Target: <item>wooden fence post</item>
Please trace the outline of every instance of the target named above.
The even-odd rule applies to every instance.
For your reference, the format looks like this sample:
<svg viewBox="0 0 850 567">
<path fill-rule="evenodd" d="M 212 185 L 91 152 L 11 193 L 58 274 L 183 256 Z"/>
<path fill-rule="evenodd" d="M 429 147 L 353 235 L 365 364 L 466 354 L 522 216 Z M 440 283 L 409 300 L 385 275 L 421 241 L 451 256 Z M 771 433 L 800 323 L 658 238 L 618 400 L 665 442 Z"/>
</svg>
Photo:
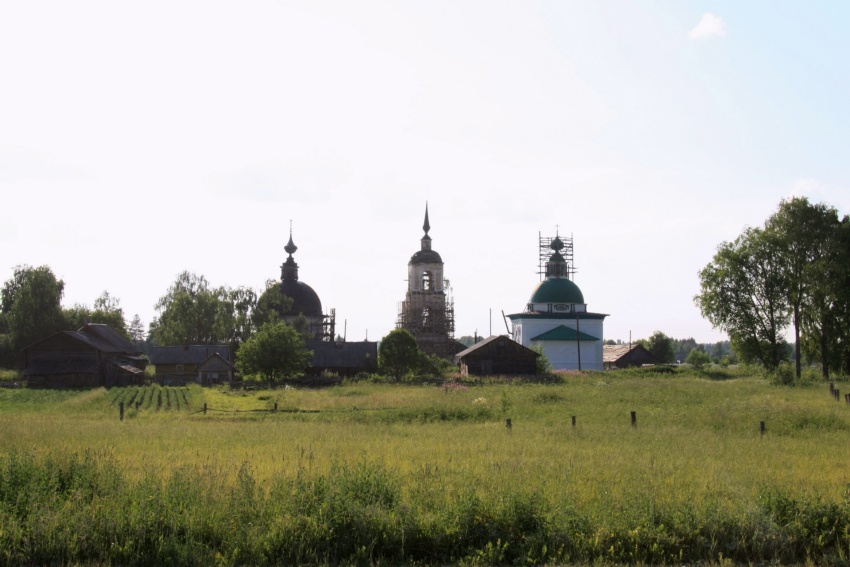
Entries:
<svg viewBox="0 0 850 567">
<path fill-rule="evenodd" d="M 829 386 L 829 390 L 831 395 L 834 395 L 834 383 L 832 382 L 830 382 Z"/>
<path fill-rule="evenodd" d="M 636 411 L 631 411 L 631 425 L 632 427 L 636 427 L 637 426 Z"/>
<path fill-rule="evenodd" d="M 278 409 L 278 404 L 276 401 L 274 404 L 274 411 L 276 412 Z"/>
<path fill-rule="evenodd" d="M 835 397 L 836 401 L 839 401 L 840 399 L 840 393 L 838 388 L 836 388 L 835 391 Z"/>
<path fill-rule="evenodd" d="M 574 415 L 572 416 L 571 417 L 571 422 L 572 428 L 576 428 L 576 416 Z"/>
<path fill-rule="evenodd" d="M 760 431 L 760 435 L 764 436 L 766 429 L 765 421 L 760 421 L 760 425 L 759 427 Z"/>
<path fill-rule="evenodd" d="M 206 415 L 207 411 L 207 403 L 205 402 L 203 406 L 203 414 Z"/>
<path fill-rule="evenodd" d="M 509 432 L 512 430 L 512 420 L 509 418 L 505 420 L 505 424 L 506 428 Z"/>
<path fill-rule="evenodd" d="M 119 417 L 120 421 L 123 421 L 124 417 L 124 403 L 122 400 L 119 404 Z"/>
</svg>

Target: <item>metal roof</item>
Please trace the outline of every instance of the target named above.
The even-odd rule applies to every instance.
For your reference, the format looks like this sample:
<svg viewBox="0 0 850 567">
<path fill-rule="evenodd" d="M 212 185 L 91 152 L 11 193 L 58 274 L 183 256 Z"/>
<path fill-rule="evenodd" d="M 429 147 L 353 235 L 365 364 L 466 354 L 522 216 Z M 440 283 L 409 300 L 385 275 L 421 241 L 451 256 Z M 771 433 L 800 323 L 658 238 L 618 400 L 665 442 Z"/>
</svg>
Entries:
<svg viewBox="0 0 850 567">
<path fill-rule="evenodd" d="M 567 327 L 563 325 L 558 326 L 529 340 L 534 341 L 575 341 L 579 340 L 584 341 L 596 341 L 601 339 L 599 339 L 590 335 L 572 328 Z"/>
</svg>

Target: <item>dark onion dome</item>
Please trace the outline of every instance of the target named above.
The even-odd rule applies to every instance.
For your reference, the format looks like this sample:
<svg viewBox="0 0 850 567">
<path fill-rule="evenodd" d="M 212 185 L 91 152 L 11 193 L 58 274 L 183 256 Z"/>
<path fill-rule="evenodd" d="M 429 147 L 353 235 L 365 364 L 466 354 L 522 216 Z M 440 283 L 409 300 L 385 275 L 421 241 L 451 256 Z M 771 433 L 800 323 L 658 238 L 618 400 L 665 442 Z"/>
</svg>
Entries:
<svg viewBox="0 0 850 567">
<path fill-rule="evenodd" d="M 292 299 L 292 307 L 281 315 L 286 316 L 296 316 L 300 314 L 309 317 L 322 317 L 322 306 L 318 295 L 310 286 L 300 281 L 292 279 L 286 279 L 281 282 L 280 288 L 282 293 Z"/>
<path fill-rule="evenodd" d="M 435 250 L 419 250 L 411 257 L 410 264 L 442 264 L 443 262 L 440 255 Z"/>
<path fill-rule="evenodd" d="M 583 294 L 575 283 L 566 278 L 556 277 L 558 278 L 549 278 L 541 282 L 534 291 L 529 303 L 542 304 L 555 304 L 559 303 L 568 304 L 584 304 Z"/>
</svg>

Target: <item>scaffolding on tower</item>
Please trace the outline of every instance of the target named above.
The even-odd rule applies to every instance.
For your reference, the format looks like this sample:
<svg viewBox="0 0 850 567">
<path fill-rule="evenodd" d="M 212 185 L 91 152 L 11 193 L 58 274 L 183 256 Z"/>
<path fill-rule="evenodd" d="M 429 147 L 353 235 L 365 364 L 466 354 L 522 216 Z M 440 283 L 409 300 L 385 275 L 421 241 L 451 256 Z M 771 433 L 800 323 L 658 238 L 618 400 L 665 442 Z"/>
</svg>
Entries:
<svg viewBox="0 0 850 567">
<path fill-rule="evenodd" d="M 562 237 L 558 235 L 555 237 L 543 236 L 539 231 L 539 259 L 538 272 L 541 282 L 546 276 L 546 265 L 553 252 L 551 248 L 551 244 L 556 237 L 560 239 L 564 245 L 561 254 L 564 258 L 567 264 L 567 277 L 573 281 L 576 270 L 574 265 L 573 246 L 573 237 Z"/>
</svg>

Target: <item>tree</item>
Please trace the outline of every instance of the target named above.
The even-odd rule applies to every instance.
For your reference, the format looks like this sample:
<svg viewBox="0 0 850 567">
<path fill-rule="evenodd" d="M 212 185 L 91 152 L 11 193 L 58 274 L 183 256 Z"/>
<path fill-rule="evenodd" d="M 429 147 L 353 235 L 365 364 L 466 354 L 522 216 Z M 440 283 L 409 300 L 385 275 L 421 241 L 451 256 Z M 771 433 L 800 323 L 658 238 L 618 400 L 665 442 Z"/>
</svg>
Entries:
<svg viewBox="0 0 850 567">
<path fill-rule="evenodd" d="M 252 322 L 256 329 L 267 323 L 277 322 L 291 307 L 293 300 L 281 292 L 280 282 L 273 280 L 267 280 L 264 291 L 257 300 L 255 308 L 252 314 Z"/>
<path fill-rule="evenodd" d="M 304 340 L 296 330 L 282 321 L 264 325 L 251 337 L 242 344 L 236 356 L 236 365 L 242 376 L 256 374 L 267 380 L 275 380 L 293 376 L 303 373 L 307 367 L 311 352 L 306 350 Z"/>
<path fill-rule="evenodd" d="M 701 291 L 694 299 L 704 318 L 729 334 L 733 348 L 744 362 L 759 362 L 771 371 L 786 357 L 782 332 L 789 324 L 788 275 L 784 265 L 781 240 L 774 230 L 750 228 L 732 242 L 723 242 L 711 262 L 699 272 Z"/>
<path fill-rule="evenodd" d="M 698 348 L 693 348 L 687 356 L 684 362 L 693 366 L 698 369 L 700 369 L 707 364 L 711 363 L 711 357 L 707 353 L 702 350 Z"/>
<path fill-rule="evenodd" d="M 146 336 L 145 328 L 139 315 L 135 314 L 128 328 L 129 338 L 140 351 L 145 351 L 144 347 Z"/>
<path fill-rule="evenodd" d="M 405 375 L 417 369 L 420 363 L 421 352 L 412 334 L 405 329 L 395 329 L 386 335 L 381 341 L 379 347 L 379 368 L 382 373 L 392 376 L 397 382 Z"/>
<path fill-rule="evenodd" d="M 3 320 L 2 326 L 9 332 L 12 350 L 18 351 L 35 342 L 61 330 L 64 322 L 61 306 L 61 300 L 64 289 L 64 282 L 57 279 L 48 266 L 33 267 L 22 265 L 14 269 L 13 277 L 5 283 L 0 294 L 0 316 Z"/>
<path fill-rule="evenodd" d="M 671 363 L 675 361 L 675 357 L 673 345 L 673 339 L 657 329 L 650 337 L 647 342 L 648 346 L 646 347 L 656 358 L 665 363 Z"/>
<path fill-rule="evenodd" d="M 798 380 L 801 375 L 801 330 L 805 327 L 812 333 L 819 335 L 816 340 L 822 344 L 821 357 L 826 359 L 827 330 L 824 319 L 829 316 L 828 293 L 825 285 L 825 271 L 828 267 L 831 245 L 839 222 L 837 211 L 832 207 L 822 204 L 811 204 L 804 196 L 781 201 L 778 211 L 771 216 L 766 223 L 766 228 L 777 233 L 782 258 L 787 270 L 788 284 L 788 299 L 791 308 L 795 342 L 795 372 Z M 825 377 L 828 377 L 828 364 L 824 364 Z"/>
<path fill-rule="evenodd" d="M 180 273 L 165 295 L 155 305 L 160 314 L 152 328 L 155 343 L 162 345 L 202 344 L 230 344 L 234 336 L 234 325 L 232 308 L 226 288 L 212 288 L 204 277 L 185 271 Z"/>
<path fill-rule="evenodd" d="M 63 310 L 64 327 L 69 330 L 76 330 L 89 323 L 97 323 L 107 325 L 125 337 L 130 337 L 124 316 L 123 310 L 120 306 L 120 300 L 109 295 L 105 290 L 95 301 L 93 310 L 82 304 L 75 304 L 72 308 Z"/>
</svg>

